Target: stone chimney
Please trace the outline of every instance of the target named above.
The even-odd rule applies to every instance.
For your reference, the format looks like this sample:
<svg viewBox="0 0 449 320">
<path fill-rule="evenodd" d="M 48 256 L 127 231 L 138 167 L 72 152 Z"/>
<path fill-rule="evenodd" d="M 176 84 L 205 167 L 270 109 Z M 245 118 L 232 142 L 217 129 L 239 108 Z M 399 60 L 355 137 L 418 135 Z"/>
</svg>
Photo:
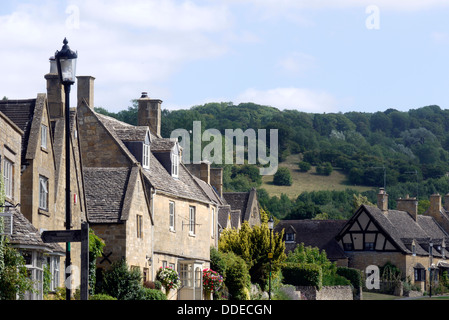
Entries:
<svg viewBox="0 0 449 320">
<path fill-rule="evenodd" d="M 210 162 L 206 161 L 202 161 L 200 164 L 200 179 L 207 183 L 208 184 L 210 184 Z"/>
<path fill-rule="evenodd" d="M 447 211 L 449 211 L 449 193 L 445 195 L 444 198 L 444 209 Z"/>
<path fill-rule="evenodd" d="M 142 92 L 141 96 L 138 100 L 138 126 L 148 126 L 153 134 L 160 137 L 161 131 L 161 106 L 162 100 L 156 99 L 149 99 L 147 92 Z"/>
<path fill-rule="evenodd" d="M 379 193 L 377 195 L 377 205 L 379 209 L 383 212 L 389 211 L 388 210 L 388 194 L 386 193 L 384 188 L 380 188 L 379 191 Z"/>
<path fill-rule="evenodd" d="M 441 195 L 437 194 L 432 194 L 430 197 L 430 206 L 426 213 L 428 215 L 432 217 L 439 223 L 441 223 L 442 218 L 441 214 L 442 206 L 441 199 Z M 446 196 L 445 196 L 445 202 L 446 200 Z"/>
<path fill-rule="evenodd" d="M 94 82 L 95 78 L 91 76 L 77 76 L 77 99 L 78 107 L 83 101 L 83 99 L 87 102 L 88 106 L 92 109 L 94 109 Z"/>
<path fill-rule="evenodd" d="M 65 111 L 65 95 L 63 87 L 60 82 L 54 57 L 50 57 L 50 72 L 44 76 L 47 82 L 47 102 L 51 119 L 61 118 L 64 117 Z"/>
<path fill-rule="evenodd" d="M 219 196 L 222 197 L 223 193 L 223 168 L 210 168 L 210 183 L 216 190 Z"/>
<path fill-rule="evenodd" d="M 410 215 L 415 221 L 417 220 L 418 210 L 418 202 L 416 198 L 410 198 L 408 194 L 405 199 L 399 198 L 397 201 L 397 210 L 401 211 L 405 211 L 410 214 Z"/>
</svg>

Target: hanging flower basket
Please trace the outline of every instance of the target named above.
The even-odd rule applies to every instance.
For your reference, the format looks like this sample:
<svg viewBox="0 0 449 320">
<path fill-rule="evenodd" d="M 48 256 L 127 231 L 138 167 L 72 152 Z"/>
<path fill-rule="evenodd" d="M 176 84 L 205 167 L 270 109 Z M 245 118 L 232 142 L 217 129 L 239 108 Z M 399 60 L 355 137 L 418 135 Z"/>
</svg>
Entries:
<svg viewBox="0 0 449 320">
<path fill-rule="evenodd" d="M 206 300 L 210 300 L 212 294 L 217 292 L 222 288 L 223 284 L 223 277 L 218 273 L 208 268 L 204 269 L 203 270 L 203 290 L 204 296 Z"/>
<path fill-rule="evenodd" d="M 161 268 L 157 271 L 156 278 L 157 280 L 161 282 L 162 285 L 165 289 L 165 293 L 167 297 L 171 289 L 176 289 L 180 288 L 181 284 L 181 282 L 178 273 L 173 269 L 169 267 L 164 267 L 166 268 L 159 267 Z"/>
</svg>

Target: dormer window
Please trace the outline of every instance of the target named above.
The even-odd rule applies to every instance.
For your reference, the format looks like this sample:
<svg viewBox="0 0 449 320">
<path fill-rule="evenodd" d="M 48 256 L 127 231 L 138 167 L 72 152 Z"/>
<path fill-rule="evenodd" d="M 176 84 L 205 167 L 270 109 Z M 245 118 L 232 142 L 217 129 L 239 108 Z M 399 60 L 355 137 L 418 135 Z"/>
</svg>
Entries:
<svg viewBox="0 0 449 320">
<path fill-rule="evenodd" d="M 171 163 L 172 167 L 171 168 L 171 172 L 173 177 L 178 178 L 179 170 L 179 155 L 175 153 L 172 153 L 171 156 Z"/>
<path fill-rule="evenodd" d="M 286 233 L 286 236 L 285 241 L 288 242 L 294 242 L 295 240 L 295 234 L 293 233 Z"/>
<path fill-rule="evenodd" d="M 150 145 L 146 143 L 143 143 L 142 160 L 142 164 L 143 168 L 148 169 L 149 169 L 150 165 Z"/>
</svg>

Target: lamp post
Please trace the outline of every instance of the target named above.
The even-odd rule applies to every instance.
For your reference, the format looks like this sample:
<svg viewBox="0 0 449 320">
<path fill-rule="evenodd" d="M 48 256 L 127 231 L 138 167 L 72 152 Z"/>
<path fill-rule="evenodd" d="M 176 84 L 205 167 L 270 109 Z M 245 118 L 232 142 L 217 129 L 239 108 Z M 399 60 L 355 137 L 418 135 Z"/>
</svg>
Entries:
<svg viewBox="0 0 449 320">
<path fill-rule="evenodd" d="M 429 296 L 431 299 L 432 295 L 432 271 L 433 253 L 433 244 L 432 239 L 430 239 L 429 248 Z"/>
<path fill-rule="evenodd" d="M 65 100 L 65 150 L 66 182 L 66 230 L 70 230 L 71 224 L 71 201 L 70 178 L 70 98 L 70 91 L 71 87 L 75 82 L 75 77 L 77 53 L 69 49 L 67 38 L 65 38 L 63 42 L 64 45 L 60 51 L 56 51 L 55 56 L 60 82 L 64 86 Z M 70 276 L 71 256 L 71 246 L 70 242 L 66 242 L 66 282 Z M 66 283 L 66 300 L 70 300 L 71 294 L 71 286 Z"/>
<path fill-rule="evenodd" d="M 271 300 L 271 282 L 272 264 L 272 260 L 273 256 L 272 249 L 272 233 L 274 226 L 274 221 L 272 216 L 270 216 L 270 218 L 268 221 L 268 227 L 270 231 L 270 251 L 268 254 L 269 262 L 270 266 L 269 277 L 269 300 Z"/>
</svg>

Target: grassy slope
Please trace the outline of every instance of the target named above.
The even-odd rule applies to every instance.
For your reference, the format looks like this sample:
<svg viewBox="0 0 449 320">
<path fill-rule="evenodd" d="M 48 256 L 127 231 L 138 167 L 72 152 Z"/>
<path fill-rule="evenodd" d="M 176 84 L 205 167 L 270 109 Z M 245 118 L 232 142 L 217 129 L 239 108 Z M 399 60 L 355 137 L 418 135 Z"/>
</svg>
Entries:
<svg viewBox="0 0 449 320">
<path fill-rule="evenodd" d="M 290 198 L 296 198 L 301 193 L 305 191 L 332 190 L 343 190 L 350 188 L 361 192 L 372 189 L 369 187 L 348 185 L 346 177 L 340 170 L 334 170 L 330 176 L 316 175 L 314 166 L 309 172 L 305 173 L 299 171 L 298 162 L 299 164 L 299 155 L 297 154 L 288 156 L 286 160 L 278 165 L 290 169 L 293 182 L 292 186 L 277 186 L 272 184 L 273 176 L 264 176 L 261 188 L 266 189 L 270 196 L 280 196 L 282 192 Z"/>
</svg>

